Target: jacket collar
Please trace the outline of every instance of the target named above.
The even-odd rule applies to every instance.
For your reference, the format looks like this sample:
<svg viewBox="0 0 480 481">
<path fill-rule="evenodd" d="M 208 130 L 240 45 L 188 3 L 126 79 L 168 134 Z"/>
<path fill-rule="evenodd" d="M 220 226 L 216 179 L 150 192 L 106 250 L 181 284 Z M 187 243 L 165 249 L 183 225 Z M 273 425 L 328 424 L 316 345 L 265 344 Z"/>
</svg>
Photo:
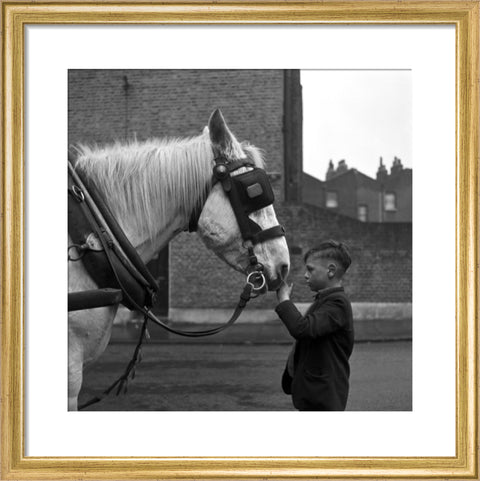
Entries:
<svg viewBox="0 0 480 481">
<path fill-rule="evenodd" d="M 332 287 L 323 289 L 317 292 L 315 296 L 315 300 L 321 300 L 333 293 L 338 292 L 344 292 L 344 288 L 340 286 L 341 287 Z"/>
</svg>

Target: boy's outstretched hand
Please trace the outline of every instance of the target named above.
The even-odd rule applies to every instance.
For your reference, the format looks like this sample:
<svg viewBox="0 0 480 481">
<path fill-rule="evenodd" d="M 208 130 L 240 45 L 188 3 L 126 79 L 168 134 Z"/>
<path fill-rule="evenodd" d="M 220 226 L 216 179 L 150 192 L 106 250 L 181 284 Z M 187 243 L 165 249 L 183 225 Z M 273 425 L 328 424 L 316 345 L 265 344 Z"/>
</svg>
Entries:
<svg viewBox="0 0 480 481">
<path fill-rule="evenodd" d="M 280 286 L 277 290 L 276 292 L 278 301 L 281 302 L 285 301 L 290 299 L 290 297 L 293 287 L 293 282 L 292 284 L 288 284 L 284 281 L 283 281 Z"/>
</svg>

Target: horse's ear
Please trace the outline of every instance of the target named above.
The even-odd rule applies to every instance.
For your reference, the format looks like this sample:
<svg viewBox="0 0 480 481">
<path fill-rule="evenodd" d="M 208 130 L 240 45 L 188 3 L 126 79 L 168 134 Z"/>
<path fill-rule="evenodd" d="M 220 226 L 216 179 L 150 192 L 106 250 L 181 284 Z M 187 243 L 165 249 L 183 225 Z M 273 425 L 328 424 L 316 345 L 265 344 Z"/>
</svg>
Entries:
<svg viewBox="0 0 480 481">
<path fill-rule="evenodd" d="M 209 120 L 208 127 L 211 143 L 216 147 L 222 152 L 226 151 L 230 149 L 234 140 L 234 138 L 228 127 L 220 110 L 216 109 L 211 115 Z"/>
</svg>

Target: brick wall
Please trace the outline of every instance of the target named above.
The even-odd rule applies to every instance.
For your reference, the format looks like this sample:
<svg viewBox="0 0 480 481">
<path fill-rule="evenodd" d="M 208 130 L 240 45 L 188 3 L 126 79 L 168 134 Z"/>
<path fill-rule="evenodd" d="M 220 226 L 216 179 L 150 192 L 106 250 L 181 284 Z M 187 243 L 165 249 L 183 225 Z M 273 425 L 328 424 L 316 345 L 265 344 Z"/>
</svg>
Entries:
<svg viewBox="0 0 480 481">
<path fill-rule="evenodd" d="M 345 278 L 344 284 L 352 302 L 411 302 L 412 286 L 411 225 L 406 223 L 365 223 L 312 206 L 299 204 L 277 204 L 275 208 L 279 221 L 287 228 L 287 241 L 291 251 L 291 280 L 295 285 L 295 301 L 310 302 L 313 296 L 304 283 L 303 254 L 310 248 L 322 240 L 330 238 L 345 242 L 349 246 L 353 262 Z M 238 299 L 244 280 L 242 275 L 234 272 L 207 250 L 196 235 L 182 234 L 173 241 L 174 251 L 177 252 L 176 262 L 171 264 L 171 290 L 170 307 L 179 308 L 188 308 L 231 307 Z M 251 302 L 257 308 L 273 308 L 277 302 L 274 293 L 270 293 Z"/>
<path fill-rule="evenodd" d="M 297 294 L 305 301 L 311 300 L 311 295 L 302 284 L 303 280 L 303 254 L 311 247 L 323 240 L 330 238 L 344 242 L 349 246 L 352 259 L 352 264 L 344 279 L 344 284 L 353 302 L 411 302 L 412 294 L 412 225 L 408 223 L 365 223 L 309 205 L 284 205 L 276 208 L 279 217 L 286 227 L 288 235 L 287 240 L 291 250 L 292 278 L 298 287 Z"/>
<path fill-rule="evenodd" d="M 69 143 L 104 143 L 136 137 L 141 140 L 153 137 L 186 137 L 200 134 L 207 123 L 211 112 L 217 107 L 221 109 L 230 128 L 239 140 L 247 140 L 265 151 L 268 171 L 278 173 L 273 184 L 276 197 L 283 201 L 283 90 L 284 70 L 69 70 L 68 106 L 69 110 Z"/>
</svg>

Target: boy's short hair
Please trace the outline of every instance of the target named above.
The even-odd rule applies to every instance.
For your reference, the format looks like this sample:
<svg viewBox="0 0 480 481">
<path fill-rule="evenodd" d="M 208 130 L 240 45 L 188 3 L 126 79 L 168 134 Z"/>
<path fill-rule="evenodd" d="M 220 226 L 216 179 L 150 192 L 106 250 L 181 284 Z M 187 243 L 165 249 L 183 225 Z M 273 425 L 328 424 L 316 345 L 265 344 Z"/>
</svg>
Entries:
<svg viewBox="0 0 480 481">
<path fill-rule="evenodd" d="M 326 259 L 332 259 L 338 262 L 345 273 L 351 264 L 351 258 L 347 246 L 343 243 L 332 240 L 328 240 L 309 250 L 304 256 L 304 262 L 306 263 L 309 257 L 314 256 Z"/>
</svg>

